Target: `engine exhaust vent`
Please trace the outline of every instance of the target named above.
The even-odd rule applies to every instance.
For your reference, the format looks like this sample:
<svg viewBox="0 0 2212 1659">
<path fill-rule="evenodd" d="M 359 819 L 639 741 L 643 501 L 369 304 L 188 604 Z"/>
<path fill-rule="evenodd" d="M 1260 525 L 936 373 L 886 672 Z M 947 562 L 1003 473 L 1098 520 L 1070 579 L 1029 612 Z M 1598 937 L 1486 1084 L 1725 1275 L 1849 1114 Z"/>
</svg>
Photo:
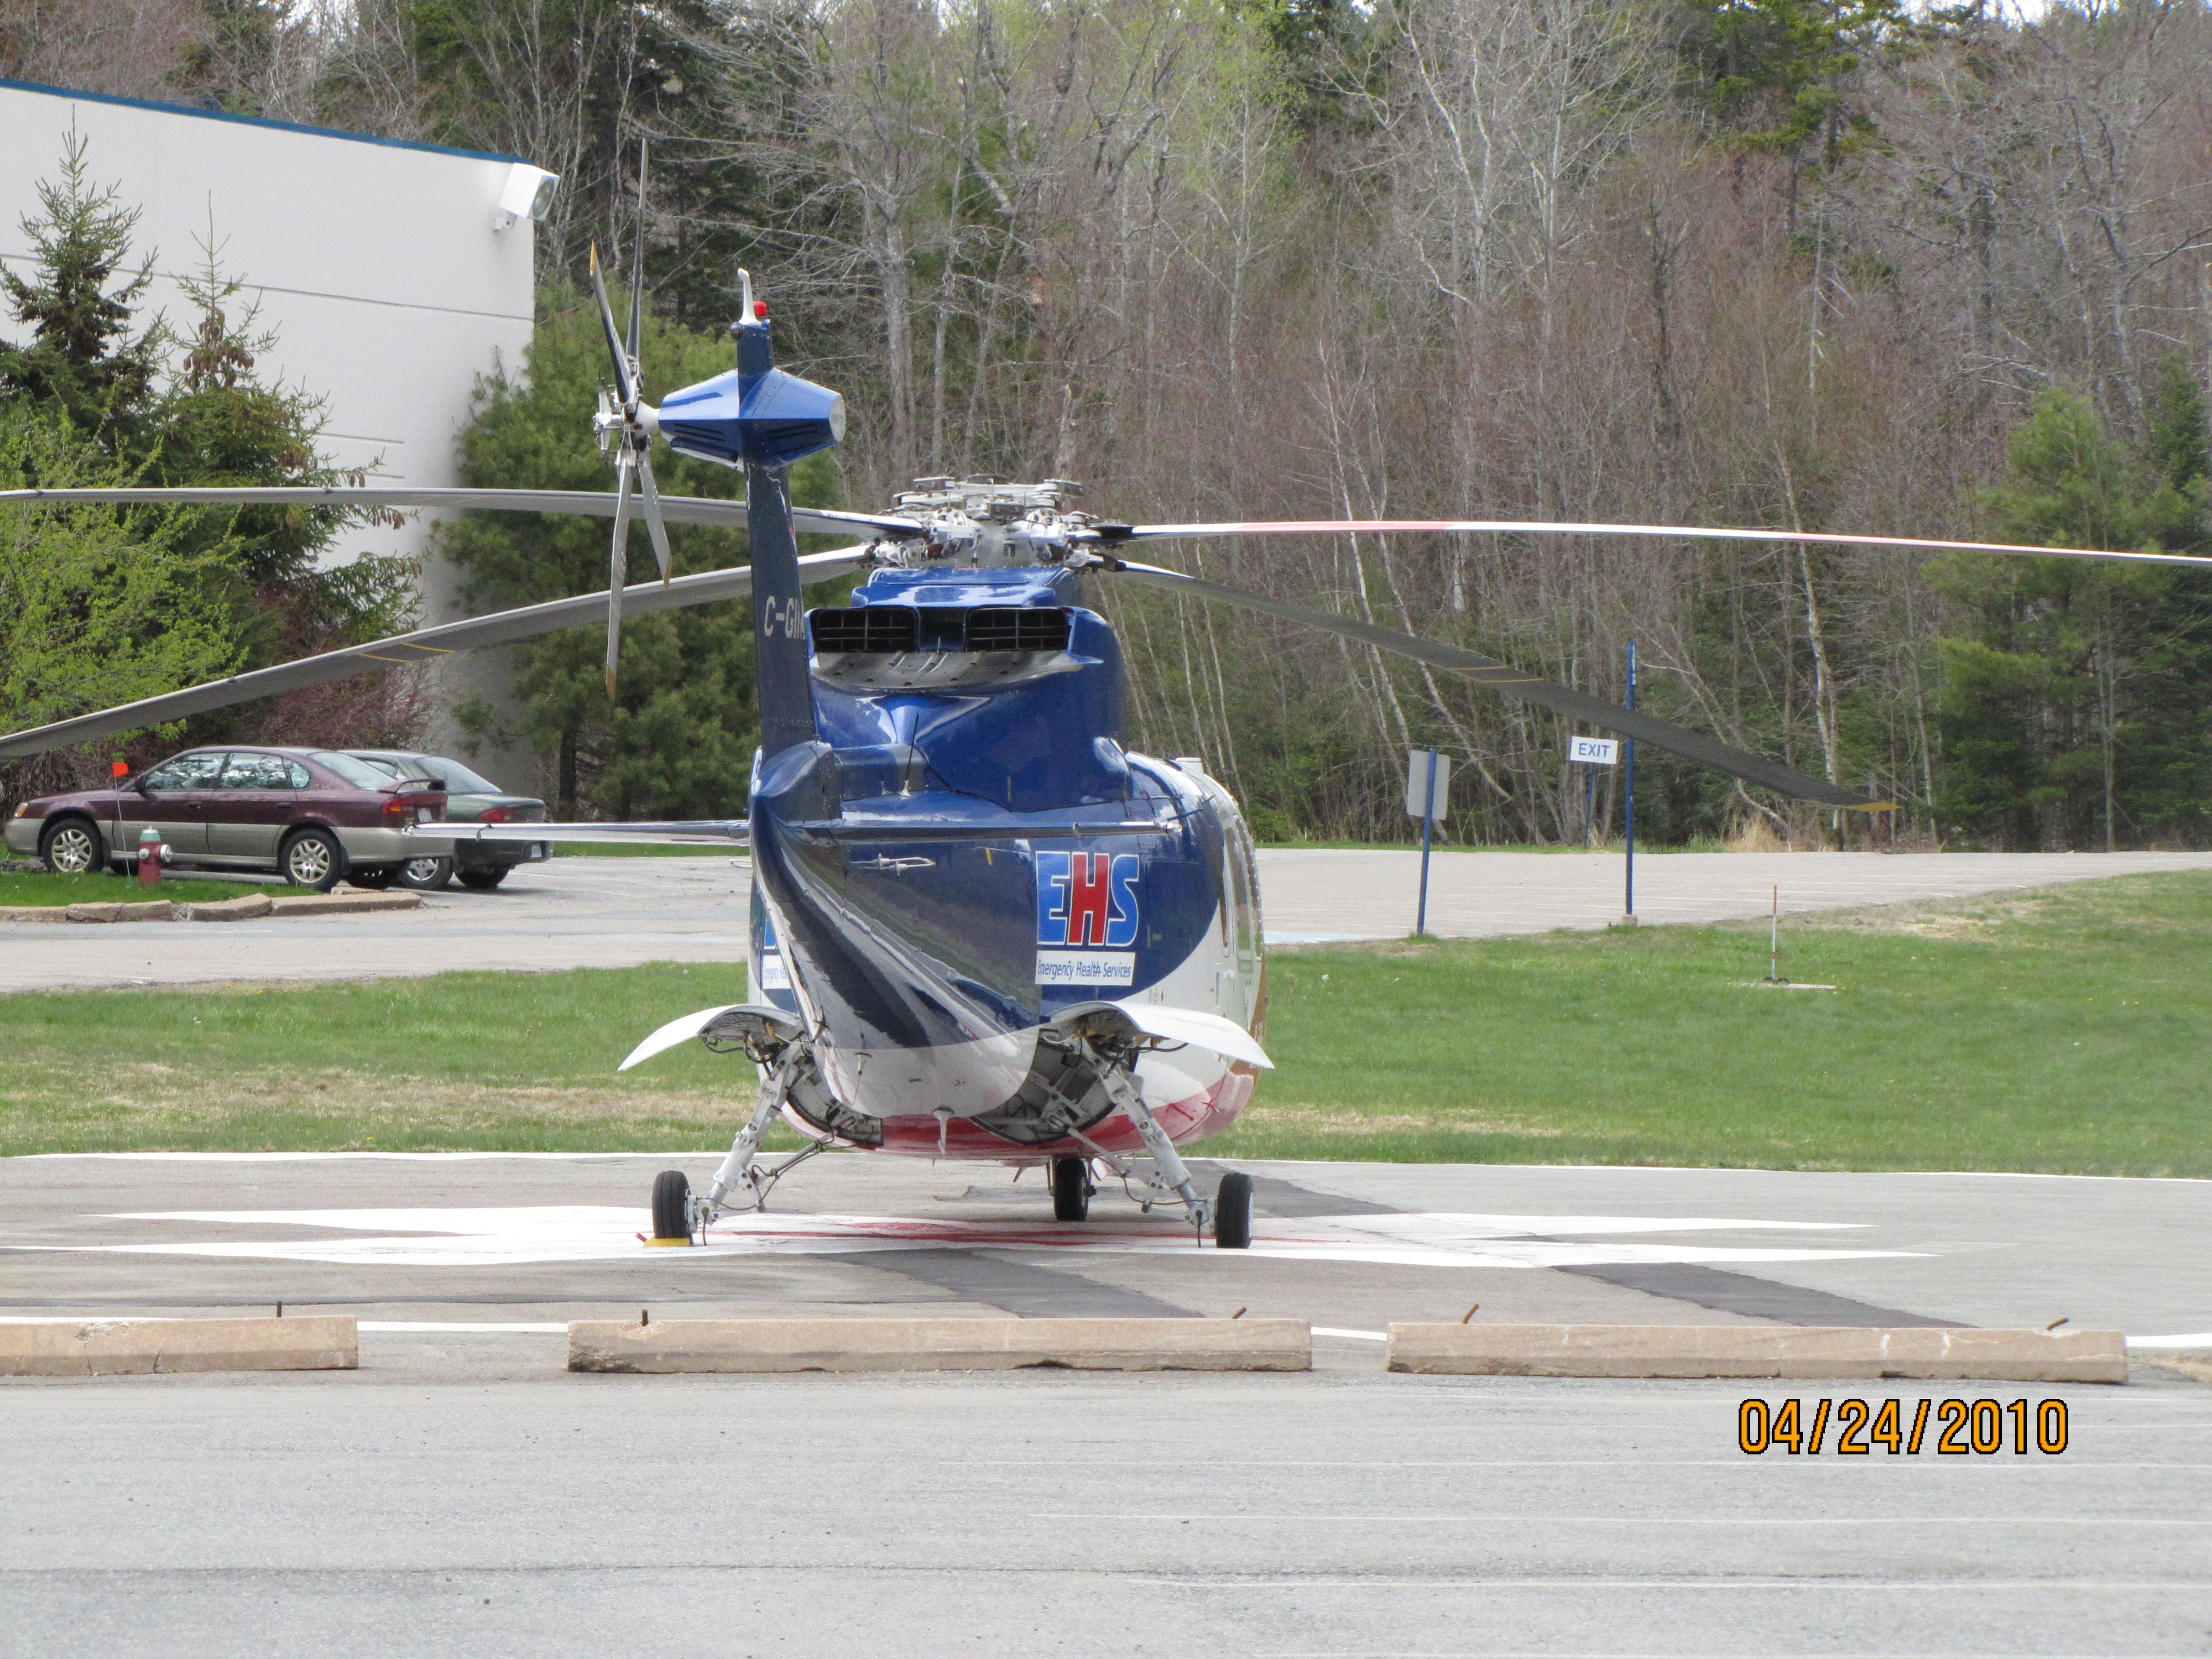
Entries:
<svg viewBox="0 0 2212 1659">
<path fill-rule="evenodd" d="M 903 605 L 872 607 L 817 609 L 809 616 L 814 651 L 818 653 L 860 653 L 887 654 L 914 652 L 919 648 L 919 619 L 914 608 Z"/>
<path fill-rule="evenodd" d="M 967 613 L 964 643 L 969 652 L 1046 652 L 1066 650 L 1071 638 L 1070 612 L 1065 608 L 995 606 L 974 609 Z"/>
</svg>

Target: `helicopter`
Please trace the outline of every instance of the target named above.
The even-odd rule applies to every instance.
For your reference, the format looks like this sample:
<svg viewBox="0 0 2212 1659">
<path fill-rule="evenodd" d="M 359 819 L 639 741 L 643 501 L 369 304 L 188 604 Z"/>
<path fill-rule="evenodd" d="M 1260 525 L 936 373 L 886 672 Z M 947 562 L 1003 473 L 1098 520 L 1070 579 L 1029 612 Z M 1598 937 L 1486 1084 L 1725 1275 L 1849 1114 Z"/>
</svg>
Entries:
<svg viewBox="0 0 2212 1659">
<path fill-rule="evenodd" d="M 725 1215 L 760 1207 L 788 1171 L 828 1148 L 1045 1168 L 1055 1218 L 1082 1221 L 1104 1171 L 1145 1209 L 1180 1207 L 1201 1242 L 1249 1247 L 1253 1182 L 1236 1170 L 1203 1194 L 1180 1151 L 1236 1121 L 1269 1060 L 1261 894 L 1253 839 L 1237 802 L 1197 758 L 1156 759 L 1123 746 L 1125 666 L 1111 623 L 1088 602 L 1092 585 L 1142 587 L 1280 617 L 1462 674 L 1492 690 L 1808 801 L 1841 810 L 1887 811 L 1890 804 L 1455 646 L 1138 561 L 1138 547 L 1204 538 L 1392 532 L 1492 533 L 1739 540 L 2202 564 L 2187 556 L 1767 529 L 1502 520 L 1305 520 L 1130 525 L 1076 510 L 1073 482 L 927 477 L 878 514 L 793 507 L 787 470 L 842 440 L 845 410 L 837 392 L 776 368 L 769 308 L 740 270 L 733 368 L 649 404 L 640 370 L 642 239 L 625 331 L 618 330 L 595 248 L 590 269 L 611 368 L 591 423 L 617 474 L 615 491 L 276 486 L 0 491 L 0 507 L 80 501 L 444 508 L 585 514 L 613 520 L 607 590 L 415 630 L 0 737 L 0 760 L 23 757 L 341 678 L 530 638 L 605 617 L 607 691 L 616 692 L 623 617 L 749 597 L 761 732 L 744 820 L 417 826 L 421 836 L 694 842 L 745 848 L 754 868 L 749 967 L 756 1000 L 687 1012 L 638 1042 L 623 1070 L 691 1040 L 751 1061 L 757 1089 L 727 1155 L 704 1192 L 671 1170 L 652 1188 L 653 1244 L 689 1245 Z M 666 525 L 711 524 L 750 531 L 751 565 L 672 579 Z M 650 464 L 654 441 L 744 473 L 743 501 L 659 495 Z M 660 580 L 628 582 L 629 532 L 643 519 Z M 806 608 L 806 585 L 860 574 L 845 605 Z M 781 1118 L 807 1143 L 775 1164 L 761 1157 L 766 1131 Z M 797 533 L 854 536 L 852 546 L 800 556 Z"/>
</svg>

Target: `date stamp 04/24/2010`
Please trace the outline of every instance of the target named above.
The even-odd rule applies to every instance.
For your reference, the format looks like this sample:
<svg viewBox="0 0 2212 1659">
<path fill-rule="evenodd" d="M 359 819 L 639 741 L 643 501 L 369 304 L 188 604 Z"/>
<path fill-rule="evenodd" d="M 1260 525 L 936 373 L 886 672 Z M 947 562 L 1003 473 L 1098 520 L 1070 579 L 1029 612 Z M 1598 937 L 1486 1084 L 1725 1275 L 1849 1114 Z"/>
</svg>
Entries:
<svg viewBox="0 0 2212 1659">
<path fill-rule="evenodd" d="M 1921 1399 L 1915 1402 L 1893 1398 L 1874 1404 L 1860 1398 L 1801 1400 L 1792 1397 L 1770 1402 L 1759 1397 L 1742 1401 L 1738 1412 L 1739 1450 L 1755 1456 L 1778 1449 L 1791 1455 L 1872 1455 L 1877 1449 L 1889 1455 L 1993 1455 L 2000 1454 L 2058 1455 L 2069 1449 L 2068 1407 L 2063 1400 Z"/>
</svg>

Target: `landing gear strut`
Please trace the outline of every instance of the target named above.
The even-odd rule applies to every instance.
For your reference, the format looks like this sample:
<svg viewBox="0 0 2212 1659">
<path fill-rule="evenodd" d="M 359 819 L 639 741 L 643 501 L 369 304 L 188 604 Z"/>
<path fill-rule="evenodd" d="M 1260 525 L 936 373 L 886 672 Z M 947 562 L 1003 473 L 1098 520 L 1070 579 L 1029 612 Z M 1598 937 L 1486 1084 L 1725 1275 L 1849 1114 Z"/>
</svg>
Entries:
<svg viewBox="0 0 2212 1659">
<path fill-rule="evenodd" d="M 758 1151 L 765 1133 L 801 1079 L 810 1074 L 812 1052 L 800 1029 L 775 1010 L 750 1006 L 727 1010 L 698 1033 L 716 1053 L 734 1048 L 750 1056 L 763 1072 L 756 1103 L 704 1194 L 694 1193 L 684 1171 L 665 1170 L 656 1179 L 652 1197 L 655 1243 L 687 1243 L 723 1215 L 737 1210 L 764 1210 L 768 1194 L 786 1172 L 828 1147 L 828 1140 L 817 1140 L 771 1168 L 758 1162 Z"/>
<path fill-rule="evenodd" d="M 1134 1049 L 1116 1044 L 1110 1034 L 1078 1030 L 1069 1036 L 1092 1064 L 1100 1084 L 1137 1132 L 1155 1167 L 1137 1198 L 1147 1212 L 1156 1195 L 1179 1199 L 1200 1235 L 1212 1231 L 1218 1249 L 1245 1249 L 1251 1245 L 1252 1178 L 1235 1171 L 1224 1176 L 1213 1200 L 1200 1198 L 1189 1170 L 1144 1099 L 1133 1074 Z M 1052 1178 L 1056 1216 L 1061 1219 L 1080 1219 L 1088 1212 L 1088 1158 L 1054 1158 Z M 1097 1146 L 1079 1131 L 1069 1130 L 1071 1136 L 1091 1149 L 1098 1160 L 1127 1182 L 1136 1173 L 1125 1159 Z M 1063 1184 L 1079 1179 L 1083 1182 L 1079 1190 Z"/>
</svg>

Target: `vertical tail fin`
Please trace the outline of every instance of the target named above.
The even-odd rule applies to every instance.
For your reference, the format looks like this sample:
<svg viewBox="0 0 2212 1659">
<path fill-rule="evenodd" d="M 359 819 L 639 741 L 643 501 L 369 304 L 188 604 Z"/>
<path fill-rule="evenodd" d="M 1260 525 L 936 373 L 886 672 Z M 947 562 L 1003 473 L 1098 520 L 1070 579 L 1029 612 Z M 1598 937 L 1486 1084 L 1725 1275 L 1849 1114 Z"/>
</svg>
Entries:
<svg viewBox="0 0 2212 1659">
<path fill-rule="evenodd" d="M 740 272 L 745 313 L 737 324 L 740 447 L 745 468 L 751 560 L 757 683 L 763 751 L 769 756 L 817 738 L 809 668 L 809 644 L 790 510 L 787 471 L 791 464 L 839 442 L 844 426 L 842 399 L 836 392 L 775 368 L 766 304 L 752 300 L 750 275 Z"/>
<path fill-rule="evenodd" d="M 812 741 L 817 738 L 809 666 L 810 651 L 794 538 L 791 526 L 787 469 L 749 460 L 746 471 L 757 701 L 763 752 L 771 756 L 792 745 Z"/>
</svg>

